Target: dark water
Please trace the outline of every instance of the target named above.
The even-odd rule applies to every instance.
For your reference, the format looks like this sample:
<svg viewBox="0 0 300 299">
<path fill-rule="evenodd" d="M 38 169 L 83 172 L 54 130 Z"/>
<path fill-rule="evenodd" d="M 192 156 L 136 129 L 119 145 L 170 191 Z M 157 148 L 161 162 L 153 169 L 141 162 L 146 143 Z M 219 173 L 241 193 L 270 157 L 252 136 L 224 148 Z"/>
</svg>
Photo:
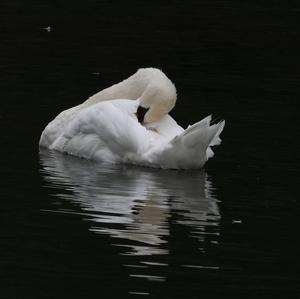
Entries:
<svg viewBox="0 0 300 299">
<path fill-rule="evenodd" d="M 299 158 L 299 130 L 296 124 L 299 110 L 300 80 L 299 47 L 300 33 L 300 4 L 295 1 L 177 1 L 125 2 L 88 0 L 84 1 L 2 0 L 0 4 L 0 87 L 1 94 L 0 123 L 1 173 L 0 244 L 0 298 L 247 298 L 296 298 L 300 295 L 299 238 L 300 210 L 298 198 Z M 134 73 L 137 68 L 147 66 L 161 67 L 175 83 L 178 90 L 178 102 L 172 114 L 183 127 L 211 113 L 226 119 L 222 145 L 216 149 L 216 155 L 202 171 L 168 171 L 117 165 L 99 165 L 47 151 L 39 153 L 38 146 L 39 135 L 46 124 L 60 111 L 80 103 L 90 95 Z"/>
</svg>

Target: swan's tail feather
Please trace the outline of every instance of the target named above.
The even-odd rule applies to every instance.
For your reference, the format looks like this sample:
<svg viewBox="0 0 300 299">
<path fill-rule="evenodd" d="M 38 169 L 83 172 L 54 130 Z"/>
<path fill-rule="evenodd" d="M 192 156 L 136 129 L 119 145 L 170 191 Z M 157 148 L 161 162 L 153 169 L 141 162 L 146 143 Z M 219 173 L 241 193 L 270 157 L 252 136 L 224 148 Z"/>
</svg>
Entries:
<svg viewBox="0 0 300 299">
<path fill-rule="evenodd" d="M 199 145 L 205 148 L 209 146 L 219 145 L 222 142 L 219 136 L 223 130 L 225 124 L 224 120 L 216 124 L 210 125 L 211 117 L 210 115 L 204 119 L 187 128 L 183 133 L 175 137 L 171 142 L 174 145 L 182 143 L 187 147 L 191 147 Z"/>
<path fill-rule="evenodd" d="M 183 132 L 170 141 L 169 146 L 161 154 L 165 161 L 160 161 L 167 168 L 199 168 L 203 166 L 207 160 L 213 156 L 213 152 L 210 147 L 220 144 L 221 140 L 219 136 L 223 130 L 226 122 L 223 120 L 215 124 L 210 125 L 211 121 L 211 116 L 209 116 L 189 127 Z M 176 165 L 172 164 L 176 161 Z"/>
<path fill-rule="evenodd" d="M 218 129 L 216 133 L 209 146 L 215 146 L 221 144 L 221 138 L 219 137 L 223 130 L 225 125 L 225 120 L 222 120 L 218 123 L 214 125 L 217 126 Z"/>
<path fill-rule="evenodd" d="M 201 128 L 209 127 L 209 125 L 211 121 L 211 114 L 200 121 L 192 125 L 189 125 L 188 127 L 180 136 L 186 135 Z"/>
</svg>

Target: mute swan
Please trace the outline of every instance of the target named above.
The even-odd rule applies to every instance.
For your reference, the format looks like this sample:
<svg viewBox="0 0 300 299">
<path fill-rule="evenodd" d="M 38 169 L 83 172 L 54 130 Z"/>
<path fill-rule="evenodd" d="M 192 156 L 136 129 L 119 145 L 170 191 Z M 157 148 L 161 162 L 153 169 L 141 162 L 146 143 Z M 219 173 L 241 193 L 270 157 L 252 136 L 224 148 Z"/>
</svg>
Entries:
<svg viewBox="0 0 300 299">
<path fill-rule="evenodd" d="M 212 157 L 213 153 L 210 147 L 221 143 L 219 136 L 225 126 L 225 120 L 217 124 L 210 125 L 211 115 L 184 130 L 168 113 L 174 106 L 176 102 L 176 88 L 163 72 L 154 68 L 144 68 L 139 70 L 126 80 L 107 88 L 92 96 L 83 103 L 60 113 L 53 121 L 48 124 L 42 133 L 39 144 L 40 146 L 77 156 L 98 161 L 118 163 L 126 163 L 163 168 L 186 169 L 203 167 L 208 158 Z"/>
</svg>

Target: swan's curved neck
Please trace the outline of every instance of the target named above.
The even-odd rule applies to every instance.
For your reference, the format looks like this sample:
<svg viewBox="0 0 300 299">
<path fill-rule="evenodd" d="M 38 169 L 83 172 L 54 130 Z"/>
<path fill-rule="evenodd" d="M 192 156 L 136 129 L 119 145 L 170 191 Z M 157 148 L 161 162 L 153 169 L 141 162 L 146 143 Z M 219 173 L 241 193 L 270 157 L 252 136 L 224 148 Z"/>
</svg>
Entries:
<svg viewBox="0 0 300 299">
<path fill-rule="evenodd" d="M 88 100 L 83 103 L 84 107 L 92 105 L 102 101 L 106 101 L 116 99 L 128 99 L 135 100 L 139 99 L 141 107 L 149 108 L 145 118 L 146 122 L 156 121 L 168 113 L 175 105 L 177 96 L 176 93 L 176 89 L 174 85 L 162 71 L 154 68 L 146 68 L 144 69 L 140 69 L 130 77 L 97 93 L 89 98 Z"/>
</svg>

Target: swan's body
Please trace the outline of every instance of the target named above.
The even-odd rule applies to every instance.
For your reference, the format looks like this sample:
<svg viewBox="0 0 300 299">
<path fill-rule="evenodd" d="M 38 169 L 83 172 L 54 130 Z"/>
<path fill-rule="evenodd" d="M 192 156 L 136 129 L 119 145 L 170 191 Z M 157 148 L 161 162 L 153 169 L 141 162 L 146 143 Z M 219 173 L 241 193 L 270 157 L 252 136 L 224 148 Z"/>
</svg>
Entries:
<svg viewBox="0 0 300 299">
<path fill-rule="evenodd" d="M 173 107 L 176 101 L 176 89 L 170 80 L 159 70 L 150 68 L 151 69 L 142 69 L 128 79 L 121 82 L 96 94 L 80 105 L 64 111 L 48 124 L 42 134 L 40 141 L 40 146 L 56 150 L 92 160 L 134 164 L 165 168 L 201 168 L 213 154 L 210 146 L 220 143 L 219 135 L 223 129 L 224 122 L 210 126 L 210 116 L 204 119 L 185 130 L 177 124 L 175 120 L 167 114 Z M 148 109 L 144 117 L 144 124 L 139 123 L 135 114 L 139 105 Z"/>
</svg>

